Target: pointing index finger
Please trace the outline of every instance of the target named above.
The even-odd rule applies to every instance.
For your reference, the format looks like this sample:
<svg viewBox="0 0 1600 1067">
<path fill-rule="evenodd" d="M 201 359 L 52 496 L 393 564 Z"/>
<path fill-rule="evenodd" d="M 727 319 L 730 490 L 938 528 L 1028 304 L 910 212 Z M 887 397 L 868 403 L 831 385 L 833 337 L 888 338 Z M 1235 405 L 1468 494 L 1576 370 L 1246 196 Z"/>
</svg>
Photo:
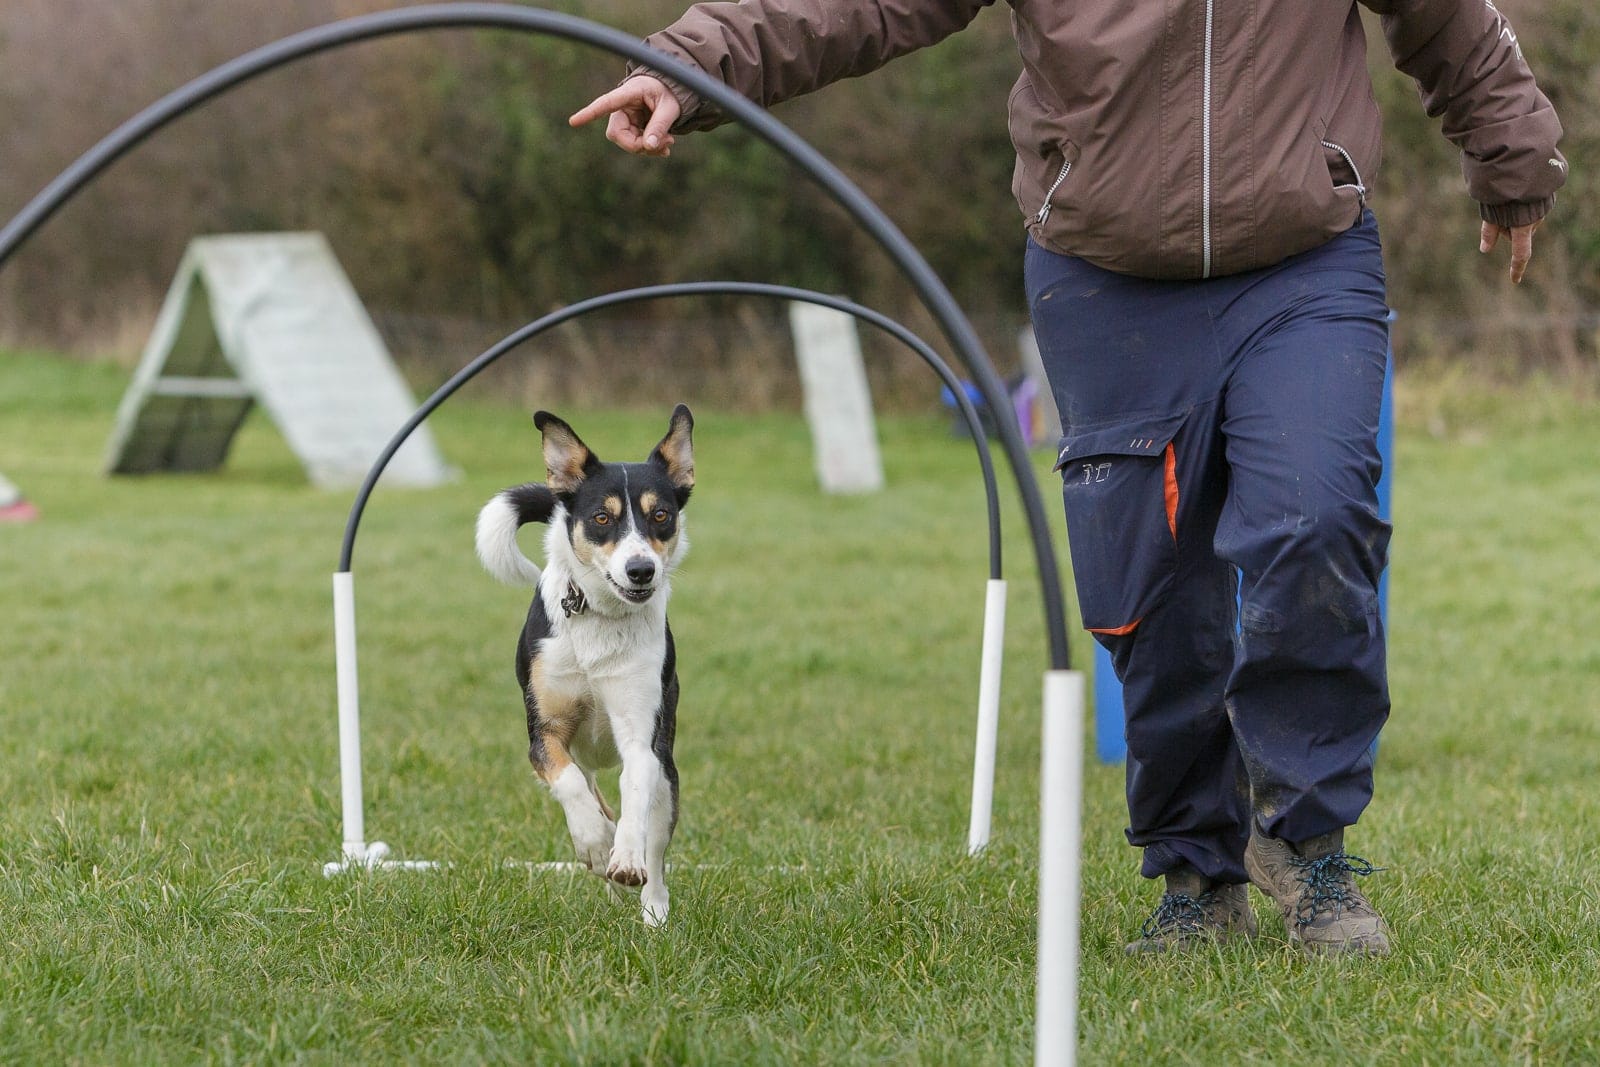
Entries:
<svg viewBox="0 0 1600 1067">
<path fill-rule="evenodd" d="M 623 90 L 618 88 L 601 95 L 584 107 L 570 116 L 568 120 L 570 127 L 579 127 L 622 108 L 626 102 L 623 96 Z"/>
</svg>

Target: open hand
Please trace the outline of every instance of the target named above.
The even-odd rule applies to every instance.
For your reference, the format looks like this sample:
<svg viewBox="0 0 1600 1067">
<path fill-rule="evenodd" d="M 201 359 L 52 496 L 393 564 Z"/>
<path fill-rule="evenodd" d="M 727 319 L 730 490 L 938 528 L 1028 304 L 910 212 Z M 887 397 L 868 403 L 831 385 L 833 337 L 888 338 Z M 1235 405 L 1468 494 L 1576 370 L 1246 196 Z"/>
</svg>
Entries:
<svg viewBox="0 0 1600 1067">
<path fill-rule="evenodd" d="M 580 127 L 604 115 L 609 115 L 606 131 L 607 138 L 622 149 L 634 154 L 658 157 L 668 157 L 674 140 L 669 131 L 681 113 L 680 105 L 668 87 L 655 77 L 642 73 L 628 79 L 615 89 L 597 98 L 569 118 L 569 126 Z"/>
</svg>

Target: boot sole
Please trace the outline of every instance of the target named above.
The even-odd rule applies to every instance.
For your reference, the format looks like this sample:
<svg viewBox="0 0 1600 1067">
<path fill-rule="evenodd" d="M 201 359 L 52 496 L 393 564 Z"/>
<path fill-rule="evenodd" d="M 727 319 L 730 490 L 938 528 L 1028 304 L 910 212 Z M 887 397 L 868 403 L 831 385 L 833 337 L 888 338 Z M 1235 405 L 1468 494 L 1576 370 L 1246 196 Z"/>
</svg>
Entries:
<svg viewBox="0 0 1600 1067">
<path fill-rule="evenodd" d="M 1308 942 L 1296 934 L 1290 932 L 1289 939 L 1307 957 L 1329 959 L 1335 958 L 1380 959 L 1391 955 L 1391 949 L 1386 936 L 1380 935 L 1381 940 L 1369 939 L 1338 942 Z"/>
</svg>

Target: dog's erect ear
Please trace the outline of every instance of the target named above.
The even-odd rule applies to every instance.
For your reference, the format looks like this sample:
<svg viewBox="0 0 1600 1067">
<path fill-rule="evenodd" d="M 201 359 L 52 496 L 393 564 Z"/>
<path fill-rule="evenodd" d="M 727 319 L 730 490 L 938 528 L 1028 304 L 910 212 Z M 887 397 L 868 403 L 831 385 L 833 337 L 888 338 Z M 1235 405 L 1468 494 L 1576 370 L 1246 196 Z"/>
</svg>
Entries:
<svg viewBox="0 0 1600 1067">
<path fill-rule="evenodd" d="M 543 454 L 547 471 L 547 485 L 556 493 L 573 492 L 585 478 L 600 469 L 600 461 L 565 421 L 542 409 L 535 414 L 534 421 L 543 438 Z"/>
<path fill-rule="evenodd" d="M 680 507 L 686 500 L 695 483 L 695 473 L 692 444 L 693 417 L 686 406 L 679 404 L 672 413 L 669 431 L 649 456 L 649 461 L 664 467 L 672 483 L 678 490 Z"/>
</svg>

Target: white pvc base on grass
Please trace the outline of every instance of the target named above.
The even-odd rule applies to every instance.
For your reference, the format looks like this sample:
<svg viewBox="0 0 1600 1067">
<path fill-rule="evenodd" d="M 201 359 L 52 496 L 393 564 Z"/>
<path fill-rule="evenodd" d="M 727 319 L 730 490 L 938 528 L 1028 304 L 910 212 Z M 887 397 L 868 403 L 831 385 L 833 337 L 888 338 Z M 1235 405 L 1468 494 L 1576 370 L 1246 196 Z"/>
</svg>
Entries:
<svg viewBox="0 0 1600 1067">
<path fill-rule="evenodd" d="M 427 870 L 440 869 L 443 865 L 436 861 L 414 860 L 389 860 L 390 847 L 384 842 L 373 842 L 362 847 L 358 854 L 351 852 L 347 843 L 346 859 L 324 863 L 323 876 L 330 877 L 356 870 Z"/>
</svg>

